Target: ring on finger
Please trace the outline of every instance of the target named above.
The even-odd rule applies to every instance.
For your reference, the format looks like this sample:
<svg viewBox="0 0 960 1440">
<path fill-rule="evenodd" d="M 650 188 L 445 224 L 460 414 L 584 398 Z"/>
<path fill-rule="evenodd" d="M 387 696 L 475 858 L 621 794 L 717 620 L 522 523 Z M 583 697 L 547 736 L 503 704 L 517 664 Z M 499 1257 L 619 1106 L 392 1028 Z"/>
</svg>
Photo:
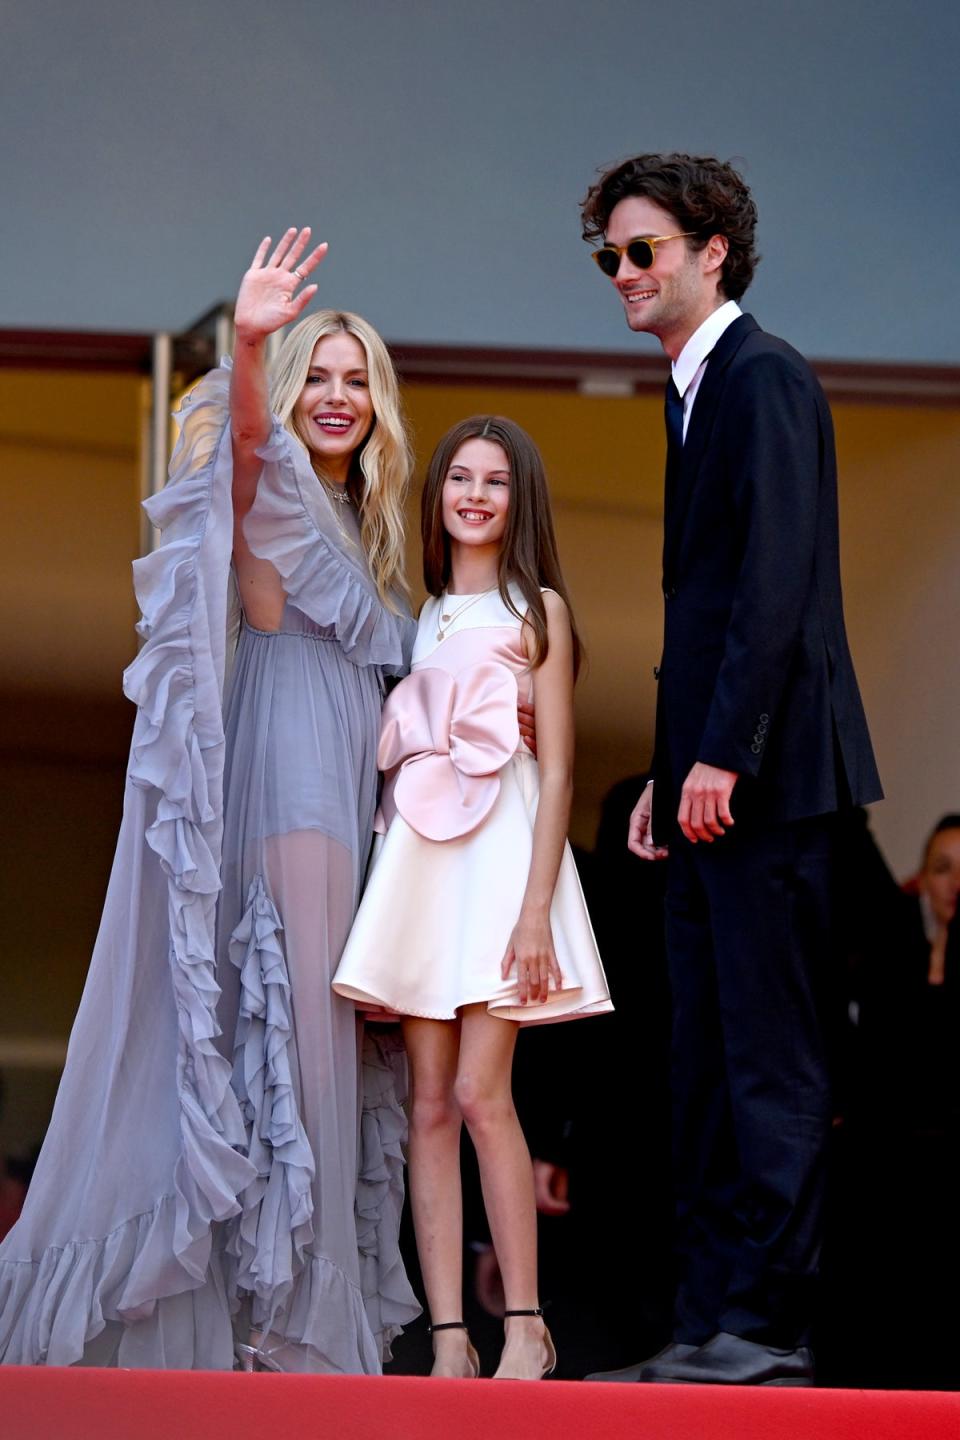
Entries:
<svg viewBox="0 0 960 1440">
<path fill-rule="evenodd" d="M 305 280 L 305 276 L 299 267 L 294 267 L 292 273 L 301 281 Z"/>
</svg>

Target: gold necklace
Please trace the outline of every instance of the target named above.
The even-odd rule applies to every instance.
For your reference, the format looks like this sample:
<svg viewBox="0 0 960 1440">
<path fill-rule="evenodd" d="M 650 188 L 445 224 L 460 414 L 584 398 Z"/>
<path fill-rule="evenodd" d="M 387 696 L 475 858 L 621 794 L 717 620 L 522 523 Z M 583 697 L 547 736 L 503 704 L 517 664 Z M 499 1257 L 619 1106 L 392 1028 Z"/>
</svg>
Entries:
<svg viewBox="0 0 960 1440">
<path fill-rule="evenodd" d="M 442 641 L 455 620 L 462 614 L 481 599 L 493 592 L 498 586 L 493 586 L 476 595 L 470 596 L 451 613 L 444 613 L 446 603 L 450 598 L 446 590 L 442 593 L 440 607 L 440 618 L 437 628 L 437 642 Z"/>
</svg>

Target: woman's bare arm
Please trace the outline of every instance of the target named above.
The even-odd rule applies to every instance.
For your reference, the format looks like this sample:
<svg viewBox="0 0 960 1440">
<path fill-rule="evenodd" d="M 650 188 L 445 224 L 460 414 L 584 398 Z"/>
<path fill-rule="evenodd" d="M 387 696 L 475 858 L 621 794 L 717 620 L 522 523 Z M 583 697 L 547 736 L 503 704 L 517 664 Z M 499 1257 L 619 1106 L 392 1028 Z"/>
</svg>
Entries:
<svg viewBox="0 0 960 1440">
<path fill-rule="evenodd" d="M 532 858 L 520 914 L 503 962 L 504 979 L 516 963 L 520 1002 L 546 1000 L 551 979 L 556 988 L 562 983 L 551 934 L 549 914 L 567 836 L 573 784 L 574 724 L 573 711 L 573 648 L 569 615 L 563 600 L 551 591 L 543 596 L 546 611 L 549 647 L 547 657 L 534 673 L 537 726 L 537 755 L 540 774 L 540 793 L 534 829 Z"/>
<path fill-rule="evenodd" d="M 242 524 L 254 501 L 263 463 L 256 452 L 269 438 L 271 425 L 266 350 L 268 336 L 298 317 L 318 289 L 313 283 L 296 293 L 304 278 L 322 261 L 327 245 L 317 246 L 305 259 L 299 260 L 310 239 L 310 228 L 288 230 L 267 260 L 271 239 L 265 237 L 242 281 L 235 306 L 236 339 L 230 393 L 230 411 L 233 464 L 234 564 L 242 607 L 248 622 L 260 629 L 273 630 L 280 625 L 285 597 L 277 571 L 269 562 L 253 555 L 247 544 Z"/>
<path fill-rule="evenodd" d="M 252 505 L 262 464 L 255 452 L 269 437 L 271 422 L 265 345 L 270 334 L 297 319 L 319 288 L 313 283 L 294 293 L 327 252 L 325 243 L 315 248 L 305 259 L 300 260 L 312 234 L 308 227 L 300 230 L 289 228 L 268 259 L 271 237 L 263 239 L 241 283 L 235 307 L 236 340 L 230 394 L 231 427 L 234 470 L 233 494 L 235 518 L 239 523 Z"/>
</svg>

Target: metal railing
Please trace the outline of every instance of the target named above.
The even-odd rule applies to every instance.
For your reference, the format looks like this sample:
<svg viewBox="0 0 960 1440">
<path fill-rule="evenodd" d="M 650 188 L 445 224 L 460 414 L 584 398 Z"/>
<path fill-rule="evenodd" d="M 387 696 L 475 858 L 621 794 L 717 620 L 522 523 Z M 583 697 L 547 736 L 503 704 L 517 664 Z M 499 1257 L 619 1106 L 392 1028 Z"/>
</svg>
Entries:
<svg viewBox="0 0 960 1440">
<path fill-rule="evenodd" d="M 172 410 L 183 394 L 198 377 L 216 365 L 221 357 L 233 351 L 233 309 L 231 304 L 222 303 L 207 311 L 182 333 L 158 332 L 152 339 L 150 402 L 143 429 L 141 476 L 141 500 L 158 493 L 166 482 L 173 440 Z M 145 513 L 141 511 L 141 554 L 149 553 L 155 546 L 158 536 Z"/>
</svg>

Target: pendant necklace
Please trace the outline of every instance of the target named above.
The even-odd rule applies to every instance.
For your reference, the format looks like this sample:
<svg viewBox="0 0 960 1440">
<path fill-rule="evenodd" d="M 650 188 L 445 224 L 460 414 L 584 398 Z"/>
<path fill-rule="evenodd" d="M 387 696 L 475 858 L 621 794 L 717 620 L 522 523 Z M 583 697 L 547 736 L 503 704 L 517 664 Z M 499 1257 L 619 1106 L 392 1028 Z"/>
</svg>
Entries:
<svg viewBox="0 0 960 1440">
<path fill-rule="evenodd" d="M 318 481 L 326 495 L 332 503 L 331 508 L 336 526 L 345 544 L 357 549 L 357 539 L 352 530 L 352 526 L 345 525 L 345 516 L 348 509 L 353 513 L 353 501 L 345 487 L 335 487 L 322 478 L 320 474 L 315 471 Z"/>
<path fill-rule="evenodd" d="M 436 637 L 438 642 L 442 641 L 453 622 L 474 604 L 497 589 L 496 585 L 476 595 L 469 596 L 455 609 L 450 613 L 446 613 L 446 607 L 449 602 L 450 598 L 446 590 L 442 593 L 440 607 L 440 620 L 438 624 Z"/>
<path fill-rule="evenodd" d="M 327 480 L 319 467 L 313 463 L 312 468 L 317 479 L 327 496 L 336 507 L 342 507 L 351 505 L 352 501 L 346 485 L 336 485 Z"/>
</svg>

